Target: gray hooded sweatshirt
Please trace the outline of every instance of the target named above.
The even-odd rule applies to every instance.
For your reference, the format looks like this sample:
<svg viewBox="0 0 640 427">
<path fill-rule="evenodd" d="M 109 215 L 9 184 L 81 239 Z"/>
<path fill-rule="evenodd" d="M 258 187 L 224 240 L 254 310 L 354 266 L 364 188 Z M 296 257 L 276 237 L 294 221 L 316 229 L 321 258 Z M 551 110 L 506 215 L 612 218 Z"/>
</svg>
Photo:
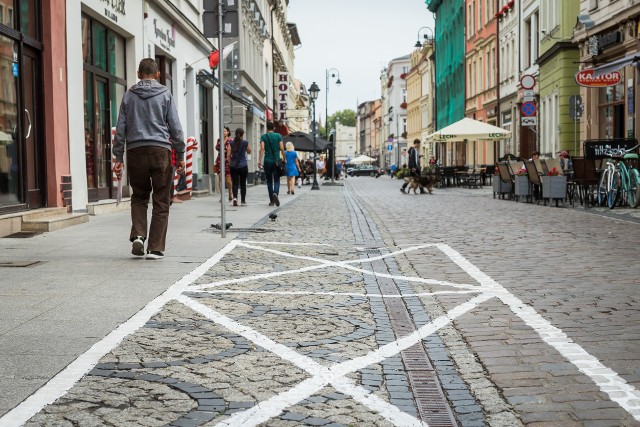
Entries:
<svg viewBox="0 0 640 427">
<path fill-rule="evenodd" d="M 182 129 L 172 96 L 167 87 L 154 80 L 141 80 L 124 94 L 120 108 L 116 129 L 115 140 L 113 148 L 113 154 L 118 162 L 123 162 L 123 157 L 126 141 L 126 150 L 143 146 L 156 146 L 175 150 L 177 161 L 184 160 L 185 145 Z"/>
</svg>

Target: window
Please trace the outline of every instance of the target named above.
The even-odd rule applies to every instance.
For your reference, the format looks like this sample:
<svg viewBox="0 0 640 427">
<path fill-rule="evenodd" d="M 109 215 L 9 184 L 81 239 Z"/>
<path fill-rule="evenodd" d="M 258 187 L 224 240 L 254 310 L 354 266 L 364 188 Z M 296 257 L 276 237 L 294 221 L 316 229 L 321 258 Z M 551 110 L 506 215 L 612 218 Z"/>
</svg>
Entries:
<svg viewBox="0 0 640 427">
<path fill-rule="evenodd" d="M 625 136 L 624 131 L 625 121 L 624 96 L 624 78 L 622 82 L 615 86 L 603 88 L 599 88 L 600 93 L 599 106 L 599 118 L 600 138 L 608 139 L 615 138 L 622 138 Z"/>
</svg>

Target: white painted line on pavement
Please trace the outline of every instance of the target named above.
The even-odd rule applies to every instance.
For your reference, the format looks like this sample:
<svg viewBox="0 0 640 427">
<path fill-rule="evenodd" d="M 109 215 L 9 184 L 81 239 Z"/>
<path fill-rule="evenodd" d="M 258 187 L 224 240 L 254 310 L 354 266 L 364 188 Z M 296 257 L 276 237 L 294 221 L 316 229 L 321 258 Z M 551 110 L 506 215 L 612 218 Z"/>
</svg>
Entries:
<svg viewBox="0 0 640 427">
<path fill-rule="evenodd" d="M 299 296 L 307 296 L 311 295 L 326 296 L 344 296 L 370 298 L 397 298 L 420 297 L 450 294 L 470 294 L 482 292 L 482 289 L 474 290 L 452 291 L 444 291 L 417 293 L 401 294 L 369 294 L 359 293 L 337 292 L 324 292 L 302 291 L 248 291 L 238 290 L 219 289 L 215 290 L 205 290 L 200 292 L 214 294 L 241 294 L 276 295 Z"/>
<path fill-rule="evenodd" d="M 338 262 L 315 257 L 301 256 L 240 242 L 237 246 L 268 252 L 285 257 L 305 260 L 319 263 L 316 265 L 284 271 L 267 273 L 263 273 L 256 275 L 230 279 L 193 286 L 191 289 L 204 289 L 231 284 L 240 283 L 285 275 L 295 274 L 330 267 L 337 267 L 346 269 L 368 275 L 385 278 L 393 280 L 403 280 L 403 281 L 465 289 L 471 289 L 481 291 L 477 285 L 455 283 L 444 281 L 420 278 L 421 277 L 400 276 L 383 273 L 379 273 L 354 267 L 348 264 L 363 263 L 367 263 L 398 255 L 403 253 L 431 247 L 437 247 L 437 244 L 429 244 L 414 246 L 379 256 L 366 259 L 361 259 L 342 261 Z"/>
<path fill-rule="evenodd" d="M 101 358 L 118 346 L 126 336 L 134 333 L 140 328 L 169 301 L 174 299 L 187 289 L 188 285 L 200 277 L 236 247 L 238 240 L 232 240 L 222 249 L 202 264 L 186 275 L 149 303 L 134 315 L 81 355 L 34 393 L 17 406 L 0 418 L 0 427 L 8 427 L 21 426 L 45 407 L 61 397 L 97 364 Z"/>
<path fill-rule="evenodd" d="M 335 373 L 333 368 L 329 369 L 310 358 L 274 341 L 250 327 L 243 325 L 199 302 L 185 296 L 181 296 L 177 300 L 214 322 L 247 339 L 284 360 L 313 375 L 290 389 L 262 402 L 247 410 L 234 413 L 227 419 L 215 425 L 218 426 L 234 426 L 243 427 L 256 426 L 280 414 L 287 408 L 311 396 L 326 386 L 336 381 L 341 392 L 351 396 L 366 406 L 397 426 L 428 426 L 415 418 L 401 411 L 395 406 L 376 398 L 367 397 L 372 393 L 344 376 L 347 372 Z M 363 368 L 371 363 L 364 362 Z"/>
<path fill-rule="evenodd" d="M 564 358 L 577 367 L 579 371 L 586 375 L 604 392 L 608 394 L 610 399 L 617 403 L 638 421 L 640 421 L 640 392 L 634 387 L 630 385 L 614 371 L 604 365 L 597 359 L 572 340 L 560 329 L 554 326 L 534 310 L 467 260 L 459 253 L 445 244 L 439 244 L 440 249 L 449 256 L 451 260 L 486 288 L 506 305 L 531 328 L 536 331 L 543 341 L 558 351 Z"/>
</svg>

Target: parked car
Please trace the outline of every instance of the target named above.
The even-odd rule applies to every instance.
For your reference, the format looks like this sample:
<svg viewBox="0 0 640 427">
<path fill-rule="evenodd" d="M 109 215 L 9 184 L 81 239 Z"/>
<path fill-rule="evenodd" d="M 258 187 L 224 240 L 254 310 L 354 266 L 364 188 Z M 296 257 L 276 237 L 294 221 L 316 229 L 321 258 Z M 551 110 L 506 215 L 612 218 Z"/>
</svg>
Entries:
<svg viewBox="0 0 640 427">
<path fill-rule="evenodd" d="M 361 165 L 353 167 L 347 169 L 347 174 L 352 177 L 357 176 L 369 176 L 376 177 L 382 175 L 383 171 L 377 167 L 372 165 Z"/>
</svg>

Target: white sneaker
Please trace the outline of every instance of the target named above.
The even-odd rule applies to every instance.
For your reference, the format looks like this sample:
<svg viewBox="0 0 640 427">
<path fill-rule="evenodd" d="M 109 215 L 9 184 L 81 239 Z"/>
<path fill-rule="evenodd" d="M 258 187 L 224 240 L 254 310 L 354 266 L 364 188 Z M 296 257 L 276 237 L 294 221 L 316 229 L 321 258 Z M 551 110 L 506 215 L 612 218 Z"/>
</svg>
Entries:
<svg viewBox="0 0 640 427">
<path fill-rule="evenodd" d="M 145 255 L 144 248 L 144 240 L 142 236 L 136 236 L 134 240 L 132 242 L 132 249 L 131 253 L 136 256 L 143 256 Z"/>
<path fill-rule="evenodd" d="M 153 260 L 162 259 L 164 256 L 163 252 L 159 251 L 147 251 L 146 258 L 147 259 Z"/>
</svg>

